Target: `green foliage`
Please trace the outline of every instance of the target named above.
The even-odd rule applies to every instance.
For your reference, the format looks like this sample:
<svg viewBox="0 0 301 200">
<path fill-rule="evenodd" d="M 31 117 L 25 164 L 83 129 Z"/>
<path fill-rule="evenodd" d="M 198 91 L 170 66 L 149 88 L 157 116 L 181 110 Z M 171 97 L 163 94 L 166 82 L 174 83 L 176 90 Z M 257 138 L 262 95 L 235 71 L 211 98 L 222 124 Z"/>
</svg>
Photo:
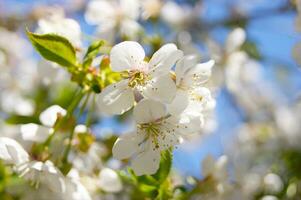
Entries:
<svg viewBox="0 0 301 200">
<path fill-rule="evenodd" d="M 65 38 L 64 37 L 53 34 L 37 34 L 27 31 L 27 35 L 31 42 L 35 48 L 40 54 L 43 57 L 47 60 L 54 62 L 60 65 L 68 68 L 77 66 L 76 59 L 76 53 L 74 48 L 70 42 Z"/>
<path fill-rule="evenodd" d="M 11 124 L 20 124 L 35 123 L 39 124 L 40 123 L 38 118 L 33 116 L 27 116 L 15 115 L 11 115 L 6 119 L 6 123 Z"/>
<path fill-rule="evenodd" d="M 261 60 L 262 58 L 262 57 L 255 43 L 251 41 L 247 41 L 242 45 L 241 49 L 247 53 L 250 57 L 257 60 Z"/>
<path fill-rule="evenodd" d="M 84 57 L 84 59 L 83 66 L 85 67 L 89 67 L 91 64 L 93 60 L 97 55 L 99 53 L 99 49 L 106 43 L 102 40 L 94 42 L 93 42 L 89 47 Z"/>
</svg>

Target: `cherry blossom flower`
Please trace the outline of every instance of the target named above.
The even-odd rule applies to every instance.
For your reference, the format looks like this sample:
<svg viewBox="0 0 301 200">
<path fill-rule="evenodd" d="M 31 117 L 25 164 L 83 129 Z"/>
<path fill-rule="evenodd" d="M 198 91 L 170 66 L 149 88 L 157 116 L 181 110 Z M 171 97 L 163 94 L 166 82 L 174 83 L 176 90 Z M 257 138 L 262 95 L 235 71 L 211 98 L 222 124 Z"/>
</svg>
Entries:
<svg viewBox="0 0 301 200">
<path fill-rule="evenodd" d="M 130 109 L 134 105 L 135 99 L 134 94 L 136 91 L 143 95 L 145 98 L 149 98 L 164 102 L 165 103 L 170 103 L 175 96 L 176 88 L 175 84 L 170 75 L 170 70 L 176 62 L 182 55 L 182 51 L 178 50 L 174 44 L 167 44 L 161 47 L 152 57 L 149 62 L 144 61 L 145 57 L 145 53 L 141 45 L 136 42 L 131 41 L 128 41 L 117 44 L 112 48 L 110 56 L 112 70 L 118 72 L 125 72 L 126 78 L 117 83 L 110 85 L 103 90 L 99 97 L 99 105 L 103 112 L 109 114 L 121 114 Z"/>
<path fill-rule="evenodd" d="M 88 23 L 92 25 L 98 25 L 98 32 L 101 37 L 110 41 L 113 41 L 116 31 L 118 30 L 122 36 L 126 36 L 134 39 L 141 28 L 137 21 L 139 16 L 139 6 L 140 8 L 139 0 L 94 0 L 88 3 L 86 14 L 85 12 L 85 18 Z"/>
<path fill-rule="evenodd" d="M 81 39 L 81 30 L 80 26 L 77 21 L 74 20 L 70 18 L 65 18 L 63 9 L 57 8 L 48 14 L 46 17 L 39 19 L 38 24 L 37 32 L 43 34 L 50 33 L 54 33 L 67 38 L 75 47 L 79 48 L 82 46 Z"/>
<path fill-rule="evenodd" d="M 133 157 L 132 166 L 133 169 L 137 175 L 149 174 L 153 174 L 158 170 L 160 159 L 160 151 L 166 150 L 182 142 L 183 136 L 196 133 L 200 130 L 200 123 L 199 118 L 183 119 L 178 117 L 174 117 L 169 115 L 164 104 L 157 101 L 147 99 L 143 99 L 134 107 L 134 115 L 137 125 L 137 131 L 131 134 L 120 136 L 115 143 L 113 149 L 113 156 L 118 159 L 123 159 Z"/>
<path fill-rule="evenodd" d="M 183 57 L 176 65 L 175 71 L 177 91 L 174 100 L 168 106 L 168 110 L 170 114 L 174 115 L 178 115 L 182 114 L 183 117 L 191 115 L 196 116 L 203 118 L 203 114 L 209 110 L 213 109 L 215 105 L 215 101 L 212 97 L 209 89 L 203 86 L 207 81 L 211 75 L 211 70 L 215 61 L 211 60 L 205 63 L 197 63 L 197 57 L 191 55 Z"/>
<path fill-rule="evenodd" d="M 67 111 L 61 107 L 57 105 L 53 105 L 48 108 L 41 113 L 39 117 L 40 121 L 41 121 L 42 125 L 31 123 L 21 125 L 20 128 L 21 135 L 23 140 L 27 141 L 38 142 L 42 142 L 46 140 L 50 134 L 52 134 L 53 130 L 53 126 L 54 126 L 59 116 L 61 117 L 66 115 Z"/>
<path fill-rule="evenodd" d="M 120 192 L 122 189 L 122 183 L 117 173 L 113 170 L 109 168 L 103 168 L 99 174 L 99 179 L 98 184 L 101 189 L 106 192 L 113 192 L 111 193 Z"/>
</svg>

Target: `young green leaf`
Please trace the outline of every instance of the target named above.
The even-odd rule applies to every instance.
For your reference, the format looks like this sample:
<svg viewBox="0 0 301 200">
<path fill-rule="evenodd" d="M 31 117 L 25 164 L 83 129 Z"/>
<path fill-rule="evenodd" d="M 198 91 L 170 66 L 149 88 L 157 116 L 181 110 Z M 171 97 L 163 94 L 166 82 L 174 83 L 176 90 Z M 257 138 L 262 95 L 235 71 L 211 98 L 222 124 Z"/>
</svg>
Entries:
<svg viewBox="0 0 301 200">
<path fill-rule="evenodd" d="M 98 41 L 97 41 L 91 44 L 88 49 L 84 57 L 84 61 L 83 65 L 86 66 L 92 65 L 91 64 L 93 60 L 97 55 L 99 52 L 100 47 L 104 45 L 104 41 L 102 40 Z"/>
<path fill-rule="evenodd" d="M 172 163 L 172 155 L 170 151 L 168 150 L 166 150 L 161 153 L 161 155 L 160 166 L 158 171 L 153 175 L 151 176 L 153 177 L 157 180 L 159 184 L 163 183 L 165 181 L 169 174 L 171 169 Z"/>
<path fill-rule="evenodd" d="M 27 35 L 31 42 L 35 48 L 40 54 L 43 57 L 48 60 L 56 63 L 62 66 L 67 67 L 75 67 L 76 65 L 76 53 L 74 48 L 70 42 L 65 38 L 61 36 L 54 34 L 37 34 L 27 31 Z"/>
</svg>

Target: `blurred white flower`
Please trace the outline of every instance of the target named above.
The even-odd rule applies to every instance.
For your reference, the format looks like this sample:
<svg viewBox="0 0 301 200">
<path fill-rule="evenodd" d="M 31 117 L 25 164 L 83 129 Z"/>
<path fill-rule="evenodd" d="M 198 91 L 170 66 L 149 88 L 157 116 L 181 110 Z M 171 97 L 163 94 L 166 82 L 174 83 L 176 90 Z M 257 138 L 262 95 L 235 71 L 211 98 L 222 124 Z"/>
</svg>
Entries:
<svg viewBox="0 0 301 200">
<path fill-rule="evenodd" d="M 17 115 L 28 116 L 32 115 L 34 112 L 35 106 L 34 102 L 30 100 L 25 98 L 21 95 L 19 91 L 5 91 L 2 93 L 2 97 L 1 106 L 5 112 L 17 114 Z"/>
<path fill-rule="evenodd" d="M 122 183 L 117 173 L 113 170 L 109 168 L 105 168 L 101 170 L 99 174 L 99 179 L 98 184 L 101 189 L 106 192 L 114 193 L 119 192 L 122 190 Z"/>
<path fill-rule="evenodd" d="M 264 196 L 259 200 L 277 200 L 279 199 L 275 196 L 270 195 L 266 195 Z"/>
<path fill-rule="evenodd" d="M 180 26 L 185 24 L 186 23 L 187 23 L 191 16 L 192 12 L 192 10 L 188 7 L 184 5 L 180 5 L 173 1 L 167 1 L 163 6 L 161 10 L 161 16 L 163 20 L 172 25 L 176 26 Z"/>
<path fill-rule="evenodd" d="M 242 44 L 245 42 L 246 38 L 246 34 L 243 28 L 237 28 L 235 29 L 229 33 L 228 37 L 227 37 L 225 45 L 227 55 L 228 54 L 233 53 L 233 52 L 238 51 Z"/>
<path fill-rule="evenodd" d="M 37 32 L 42 34 L 53 33 L 54 33 L 67 38 L 75 47 L 79 48 L 82 46 L 81 39 L 81 30 L 80 26 L 77 21 L 74 20 L 69 18 L 65 18 L 64 13 L 63 11 L 58 8 L 55 10 L 47 16 L 43 18 L 39 19 L 38 24 Z"/>
<path fill-rule="evenodd" d="M 178 50 L 174 44 L 167 44 L 161 47 L 152 57 L 149 62 L 144 61 L 145 53 L 141 45 L 136 42 L 128 41 L 117 44 L 113 47 L 110 54 L 110 58 L 112 70 L 118 72 L 125 72 L 127 77 L 119 82 L 114 84 L 112 84 L 105 88 L 100 95 L 98 103 L 104 113 L 111 114 L 121 114 L 128 110 L 133 106 L 135 101 L 134 92 L 137 91 L 141 93 L 144 97 L 153 99 L 168 103 L 172 101 L 176 92 L 176 86 L 169 73 L 171 69 L 176 62 L 182 55 L 182 51 Z"/>
<path fill-rule="evenodd" d="M 142 0 L 142 10 L 143 8 L 142 17 L 145 19 L 153 18 L 157 18 L 160 15 L 161 9 L 163 5 L 163 1 L 161 0 Z"/>
<path fill-rule="evenodd" d="M 49 127 L 53 127 L 56 122 L 58 118 L 58 116 L 62 117 L 66 115 L 67 113 L 67 111 L 61 107 L 57 105 L 52 105 L 46 109 L 40 114 L 39 118 L 42 124 Z"/>
<path fill-rule="evenodd" d="M 283 188 L 283 183 L 281 179 L 278 175 L 273 173 L 270 173 L 266 175 L 263 180 L 265 188 L 268 192 L 277 193 L 281 192 Z"/>
<path fill-rule="evenodd" d="M 102 167 L 102 163 L 101 156 L 102 155 L 106 152 L 106 149 L 98 143 L 94 142 L 90 147 L 87 153 L 77 152 L 71 152 L 68 157 L 69 162 L 73 163 L 74 168 L 81 172 L 85 172 L 87 174 L 93 173 L 94 170 L 98 170 Z"/>
<path fill-rule="evenodd" d="M 21 164 L 29 161 L 29 156 L 28 154 L 19 143 L 12 139 L 7 137 L 0 137 L 0 159 L 4 161 L 4 162 L 8 164 L 19 165 Z"/>
<path fill-rule="evenodd" d="M 41 142 L 45 141 L 47 138 L 51 133 L 51 129 L 47 127 L 38 125 L 39 124 L 30 123 L 28 124 L 24 124 L 20 126 L 20 130 L 22 138 L 22 139 L 26 141 Z"/>
<path fill-rule="evenodd" d="M 199 118 L 186 119 L 184 120 L 178 117 L 169 116 L 166 109 L 162 103 L 153 100 L 143 99 L 134 107 L 134 115 L 137 125 L 137 129 L 136 133 L 120 136 L 115 143 L 112 150 L 114 158 L 123 159 L 131 157 L 134 157 L 131 164 L 132 168 L 138 176 L 145 174 L 153 174 L 158 170 L 160 159 L 160 152 L 181 143 L 183 136 L 196 133 L 200 130 L 200 122 Z"/>
<path fill-rule="evenodd" d="M 228 176 L 227 169 L 228 160 L 227 156 L 224 155 L 220 157 L 215 161 L 213 157 L 211 155 L 207 155 L 202 162 L 202 175 L 205 177 L 210 176 L 214 177 L 217 181 L 224 181 L 226 180 Z"/>
<path fill-rule="evenodd" d="M 93 0 L 89 2 L 85 15 L 85 18 L 88 23 L 92 25 L 98 25 L 98 30 L 97 30 L 101 37 L 110 41 L 114 41 L 116 31 L 120 32 L 121 36 L 126 36 L 134 39 L 141 28 L 138 22 L 140 4 L 139 0 Z"/>
<path fill-rule="evenodd" d="M 47 185 L 52 191 L 61 192 L 65 192 L 64 176 L 60 172 L 53 164 L 51 161 L 42 162 L 40 161 L 30 161 L 29 155 L 19 143 L 12 139 L 4 137 L 0 137 L 0 159 L 4 161 L 5 163 L 14 165 L 14 169 L 20 176 L 29 181 L 33 183 L 37 186 L 40 184 Z"/>
<path fill-rule="evenodd" d="M 17 167 L 17 170 L 21 177 L 33 183 L 34 185 L 39 186 L 39 184 L 44 184 L 48 186 L 52 191 L 60 192 L 61 193 L 65 192 L 66 188 L 65 189 L 64 177 L 61 173 L 54 165 L 51 161 L 47 160 L 46 162 L 36 161 L 25 162 Z"/>
</svg>

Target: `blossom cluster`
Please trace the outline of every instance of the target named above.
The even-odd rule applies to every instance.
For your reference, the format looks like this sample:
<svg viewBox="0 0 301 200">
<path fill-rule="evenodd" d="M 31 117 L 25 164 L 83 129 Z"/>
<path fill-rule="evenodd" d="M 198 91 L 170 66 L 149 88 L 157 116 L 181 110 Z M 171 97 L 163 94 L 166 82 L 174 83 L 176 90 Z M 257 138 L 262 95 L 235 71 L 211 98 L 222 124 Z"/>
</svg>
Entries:
<svg viewBox="0 0 301 200">
<path fill-rule="evenodd" d="M 136 42 L 126 41 L 113 46 L 110 55 L 110 60 L 113 71 L 123 73 L 123 79 L 116 83 L 108 86 L 100 93 L 98 103 L 103 112 L 109 114 L 122 114 L 134 107 L 133 112 L 136 123 L 136 129 L 133 133 L 122 136 L 117 140 L 113 148 L 113 155 L 117 158 L 122 159 L 133 157 L 132 167 L 137 175 L 148 174 L 152 174 L 156 172 L 159 167 L 160 157 L 160 152 L 164 150 L 169 150 L 181 142 L 188 135 L 200 133 L 207 112 L 214 108 L 215 102 L 211 95 L 210 90 L 203 85 L 211 75 L 211 69 L 215 63 L 212 60 L 205 63 L 198 63 L 197 57 L 193 56 L 183 56 L 183 52 L 177 49 L 176 45 L 172 44 L 167 44 L 163 46 L 157 51 L 153 55 L 149 61 L 145 61 L 145 53 L 141 45 Z M 175 64 L 175 71 L 171 70 Z"/>
</svg>

